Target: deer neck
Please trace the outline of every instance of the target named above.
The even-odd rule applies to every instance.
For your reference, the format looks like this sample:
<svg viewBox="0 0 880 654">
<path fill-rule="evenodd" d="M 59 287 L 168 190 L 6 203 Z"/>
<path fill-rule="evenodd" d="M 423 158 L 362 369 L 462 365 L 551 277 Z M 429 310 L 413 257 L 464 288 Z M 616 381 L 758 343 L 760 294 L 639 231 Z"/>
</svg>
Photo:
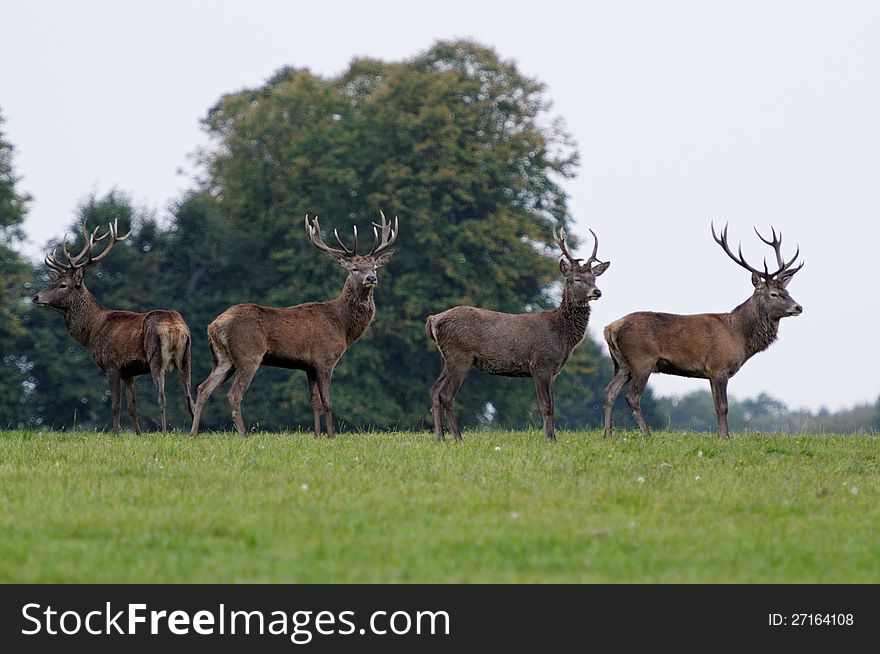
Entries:
<svg viewBox="0 0 880 654">
<path fill-rule="evenodd" d="M 350 276 L 346 282 L 339 297 L 335 301 L 340 311 L 341 321 L 346 333 L 347 343 L 351 343 L 362 335 L 373 319 L 375 314 L 375 305 L 373 295 L 373 287 L 368 287 L 356 282 Z"/>
<path fill-rule="evenodd" d="M 88 347 L 93 333 L 107 311 L 89 290 L 83 285 L 83 292 L 62 312 L 64 316 L 66 325 L 71 336 L 80 343 Z"/>
<path fill-rule="evenodd" d="M 744 336 L 747 358 L 766 349 L 776 340 L 779 327 L 779 319 L 773 319 L 764 311 L 760 310 L 753 296 L 731 312 L 732 322 Z"/>
<path fill-rule="evenodd" d="M 590 308 L 589 303 L 585 302 L 581 304 L 574 303 L 569 296 L 567 287 L 563 292 L 563 297 L 560 306 L 555 312 L 557 328 L 563 336 L 570 351 L 581 342 L 585 336 L 590 314 Z"/>
</svg>

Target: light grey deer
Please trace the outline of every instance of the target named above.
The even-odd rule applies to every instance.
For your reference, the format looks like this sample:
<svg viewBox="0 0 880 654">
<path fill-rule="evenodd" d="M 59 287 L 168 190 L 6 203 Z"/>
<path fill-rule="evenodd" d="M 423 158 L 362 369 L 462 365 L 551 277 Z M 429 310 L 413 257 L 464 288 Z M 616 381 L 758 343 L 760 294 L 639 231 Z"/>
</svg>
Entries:
<svg viewBox="0 0 880 654">
<path fill-rule="evenodd" d="M 461 434 L 453 409 L 454 398 L 471 367 L 496 375 L 534 378 L 546 441 L 555 441 L 553 387 L 556 378 L 573 350 L 584 339 L 590 314 L 589 301 L 600 298 L 601 292 L 596 286 L 596 278 L 608 269 L 610 262 L 602 262 L 596 257 L 600 241 L 591 229 L 595 247 L 586 263 L 571 256 L 567 250 L 564 232 L 558 235 L 554 230 L 554 238 L 564 257 L 558 262 L 564 281 L 562 301 L 557 309 L 520 314 L 503 313 L 469 306 L 458 306 L 426 318 L 426 336 L 435 342 L 440 353 L 443 366 L 442 371 L 430 390 L 435 436 L 440 440 L 444 439 L 440 410 L 444 411 L 454 439 L 461 440 Z"/>
</svg>

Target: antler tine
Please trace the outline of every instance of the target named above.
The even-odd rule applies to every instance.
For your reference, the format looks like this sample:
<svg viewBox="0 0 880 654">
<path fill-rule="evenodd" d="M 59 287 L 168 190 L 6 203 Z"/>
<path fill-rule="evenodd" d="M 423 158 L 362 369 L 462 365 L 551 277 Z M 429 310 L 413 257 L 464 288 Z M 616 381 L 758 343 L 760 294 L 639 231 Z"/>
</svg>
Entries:
<svg viewBox="0 0 880 654">
<path fill-rule="evenodd" d="M 334 229 L 334 235 L 337 241 L 343 249 L 346 255 L 351 257 L 356 255 L 358 240 L 357 228 L 356 224 L 353 228 L 354 234 L 354 244 L 353 249 L 349 250 L 343 242 L 338 234 L 338 230 Z"/>
<path fill-rule="evenodd" d="M 373 240 L 373 244 L 370 251 L 371 253 L 375 251 L 380 241 L 376 223 L 372 223 L 372 229 L 374 238 Z"/>
<path fill-rule="evenodd" d="M 348 250 L 340 240 L 340 245 L 344 246 L 342 250 L 328 246 L 323 240 L 321 233 L 321 229 L 317 215 L 310 222 L 308 214 L 305 215 L 305 226 L 308 237 L 314 246 L 323 251 L 335 256 L 350 258 L 354 254 Z M 336 234 L 337 240 L 339 240 L 338 234 Z"/>
<path fill-rule="evenodd" d="M 774 226 L 771 226 L 772 240 L 768 240 L 758 231 L 756 227 L 754 229 L 755 232 L 764 243 L 773 247 L 778 264 L 780 268 L 778 272 L 782 272 L 785 268 L 784 260 L 781 253 L 782 237 L 782 232 L 781 229 L 777 237 Z"/>
<path fill-rule="evenodd" d="M 374 238 L 379 235 L 377 229 L 381 231 L 380 239 L 368 256 L 376 256 L 389 248 L 397 239 L 399 232 L 399 221 L 397 216 L 395 216 L 393 225 L 387 221 L 383 211 L 380 209 L 380 214 L 381 224 L 372 223 L 374 230 Z"/>
<path fill-rule="evenodd" d="M 587 261 L 588 264 L 594 261 L 597 262 L 601 262 L 597 257 L 599 242 L 598 237 L 592 229 L 588 229 L 594 238 L 594 247 L 592 253 Z"/>
<path fill-rule="evenodd" d="M 769 281 L 769 277 L 767 272 L 762 272 L 751 266 L 746 262 L 742 253 L 741 242 L 738 248 L 738 258 L 731 250 L 728 243 L 728 226 L 727 222 L 721 232 L 721 237 L 717 237 L 714 227 L 714 221 L 711 221 L 711 229 L 713 238 L 723 249 L 729 257 L 742 267 L 764 279 Z"/>
<path fill-rule="evenodd" d="M 58 262 L 56 254 L 58 248 L 54 248 L 50 256 L 47 254 L 44 259 L 44 263 L 49 269 L 60 273 L 64 273 L 67 269 L 64 265 Z"/>
<path fill-rule="evenodd" d="M 755 232 L 764 243 L 773 247 L 779 269 L 771 275 L 776 277 L 784 273 L 794 274 L 803 264 L 791 272 L 791 267 L 797 259 L 799 255 L 799 244 L 796 248 L 795 254 L 790 260 L 786 262 L 783 257 L 781 252 L 782 240 L 782 229 L 777 236 L 774 228 L 771 225 L 772 240 L 769 240 L 762 236 L 755 227 Z"/>
<path fill-rule="evenodd" d="M 100 226 L 97 226 L 90 234 L 87 227 L 87 221 L 83 222 L 83 232 L 85 243 L 83 249 L 76 256 L 71 256 L 66 247 L 67 232 L 65 233 L 62 242 L 62 250 L 68 261 L 67 267 L 73 269 L 82 266 L 86 264 L 79 264 L 79 262 L 84 256 L 89 255 L 94 244 L 107 236 L 106 234 L 96 238 Z"/>
<path fill-rule="evenodd" d="M 560 248 L 563 255 L 567 258 L 570 263 L 580 265 L 581 259 L 574 258 L 569 252 L 566 246 L 565 240 L 566 236 L 565 232 L 561 228 L 557 233 L 557 229 L 554 226 L 553 231 L 553 236 L 554 240 Z"/>
<path fill-rule="evenodd" d="M 132 232 L 131 230 L 123 236 L 118 236 L 118 219 L 115 219 L 109 226 L 108 232 L 96 240 L 95 242 L 102 240 L 109 235 L 112 238 L 103 252 L 96 256 L 92 256 L 89 252 L 89 257 L 83 265 L 86 266 L 96 263 L 104 259 L 109 253 L 117 242 L 122 241 L 128 238 Z"/>
</svg>

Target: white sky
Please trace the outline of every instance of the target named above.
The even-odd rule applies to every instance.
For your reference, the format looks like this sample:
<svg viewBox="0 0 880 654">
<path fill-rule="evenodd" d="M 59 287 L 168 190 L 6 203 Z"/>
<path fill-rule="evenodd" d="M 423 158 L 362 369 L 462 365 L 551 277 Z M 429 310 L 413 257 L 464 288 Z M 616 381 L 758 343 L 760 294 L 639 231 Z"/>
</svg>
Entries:
<svg viewBox="0 0 880 654">
<path fill-rule="evenodd" d="M 85 195 L 117 187 L 160 215 L 189 183 L 190 153 L 206 141 L 198 122 L 221 94 L 260 84 L 285 63 L 326 75 L 338 74 L 357 55 L 393 60 L 414 56 L 441 38 L 472 37 L 517 61 L 523 71 L 546 82 L 554 113 L 564 117 L 581 150 L 583 165 L 577 178 L 566 184 L 579 235 L 592 226 L 601 238 L 600 256 L 614 262 L 600 283 L 605 296 L 594 305 L 591 332 L 599 336 L 604 325 L 631 311 L 648 309 L 685 313 L 731 310 L 752 292 L 748 273 L 734 265 L 711 239 L 708 221 L 729 222 L 732 240 L 742 238 L 747 258 L 757 263 L 767 250 L 751 232 L 752 225 L 783 227 L 787 253 L 799 242 L 806 265 L 788 288 L 806 313 L 783 321 L 778 342 L 746 364 L 730 384 L 731 396 L 744 397 L 767 391 L 795 408 L 840 407 L 873 400 L 880 394 L 876 333 L 880 313 L 873 256 L 880 227 L 880 3 L 869 1 L 602 2 L 504 1 L 387 2 L 175 1 L 130 2 L 3 0 L 0 49 L 0 103 L 7 137 L 16 147 L 20 189 L 35 196 L 26 225 L 30 254 L 62 230 Z M 709 387 L 705 381 L 653 375 L 651 385 L 664 395 Z"/>
</svg>

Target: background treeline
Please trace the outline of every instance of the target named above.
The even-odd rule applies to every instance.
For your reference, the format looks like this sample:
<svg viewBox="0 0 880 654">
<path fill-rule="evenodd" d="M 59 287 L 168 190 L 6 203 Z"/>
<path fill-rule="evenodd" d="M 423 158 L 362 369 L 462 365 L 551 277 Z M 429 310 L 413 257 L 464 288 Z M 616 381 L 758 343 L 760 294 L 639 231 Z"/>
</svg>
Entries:
<svg viewBox="0 0 880 654">
<path fill-rule="evenodd" d="M 344 280 L 345 272 L 307 242 L 302 224 L 305 213 L 319 214 L 323 226 L 349 235 L 352 223 L 364 230 L 381 209 L 402 219 L 394 259 L 380 276 L 375 323 L 344 356 L 334 374 L 334 408 L 342 429 L 423 429 L 430 423 L 427 389 L 439 371 L 439 356 L 423 335 L 426 315 L 462 303 L 514 312 L 555 307 L 559 292 L 557 257 L 550 230 L 571 222 L 561 181 L 576 171 L 579 153 L 560 120 L 550 114 L 542 83 L 521 74 L 516 65 L 477 43 L 440 41 L 424 54 L 400 63 L 358 58 L 339 77 L 321 78 L 304 69 L 282 68 L 261 87 L 224 95 L 202 121 L 213 143 L 198 154 L 200 175 L 162 218 L 135 206 L 123 191 L 84 199 L 67 231 L 78 236 L 83 219 L 93 226 L 115 220 L 134 233 L 86 277 L 86 283 L 106 307 L 125 309 L 173 308 L 182 312 L 193 333 L 194 383 L 202 381 L 211 368 L 205 326 L 232 303 L 249 302 L 280 306 L 336 297 Z M 45 270 L 19 254 L 29 197 L 20 189 L 13 163 L 14 148 L 0 128 L 0 394 L 0 427 L 105 428 L 110 420 L 106 383 L 85 349 L 70 338 L 59 314 L 32 306 L 27 298 L 47 281 Z M 522 429 L 539 423 L 531 380 L 510 380 L 473 372 L 456 402 L 463 424 Z M 601 420 L 602 387 L 611 376 L 611 362 L 589 338 L 575 352 L 555 386 L 557 422 L 561 428 L 597 428 Z M 311 412 L 304 374 L 262 367 L 246 397 L 247 415 L 260 429 L 310 428 Z M 651 426 L 714 430 L 714 414 L 708 392 L 676 400 L 659 400 L 647 392 L 642 403 Z M 733 402 L 730 426 L 735 429 L 836 430 L 834 421 L 814 423 L 762 396 L 751 405 Z M 202 421 L 206 428 L 229 428 L 229 407 L 219 392 L 208 405 Z M 156 424 L 154 388 L 145 376 L 139 381 L 142 425 Z M 169 384 L 170 420 L 179 427 L 188 423 L 181 395 L 172 380 Z M 876 427 L 878 411 L 872 406 L 845 420 L 846 431 Z M 58 245 L 61 234 L 42 234 L 47 251 Z M 617 424 L 628 424 L 630 416 L 621 399 Z"/>
</svg>

